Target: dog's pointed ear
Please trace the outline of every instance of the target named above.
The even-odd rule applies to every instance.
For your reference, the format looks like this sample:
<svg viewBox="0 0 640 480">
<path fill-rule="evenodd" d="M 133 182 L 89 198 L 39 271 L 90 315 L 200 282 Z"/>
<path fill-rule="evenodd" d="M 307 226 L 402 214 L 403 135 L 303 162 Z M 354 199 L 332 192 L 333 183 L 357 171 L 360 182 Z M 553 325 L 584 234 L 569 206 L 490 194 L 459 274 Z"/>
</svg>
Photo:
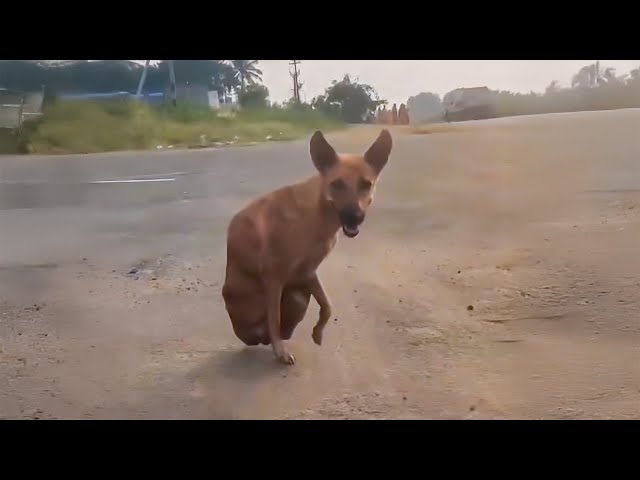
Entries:
<svg viewBox="0 0 640 480">
<path fill-rule="evenodd" d="M 372 167 L 377 175 L 380 173 L 387 163 L 391 152 L 393 142 L 391 135 L 388 130 L 383 129 L 376 140 L 367 151 L 364 156 L 365 161 Z"/>
<path fill-rule="evenodd" d="M 311 138 L 310 143 L 310 154 L 314 165 L 320 173 L 324 173 L 338 162 L 338 158 L 337 154 L 331 145 L 327 141 L 321 131 L 316 131 Z"/>
</svg>

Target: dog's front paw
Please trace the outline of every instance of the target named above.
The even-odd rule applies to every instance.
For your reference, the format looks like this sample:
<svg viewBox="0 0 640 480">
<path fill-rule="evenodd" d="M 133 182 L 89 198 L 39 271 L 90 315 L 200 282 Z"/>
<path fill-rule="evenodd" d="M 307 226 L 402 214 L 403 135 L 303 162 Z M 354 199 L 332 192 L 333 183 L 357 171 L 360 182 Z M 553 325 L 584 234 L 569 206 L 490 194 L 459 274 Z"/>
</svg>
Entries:
<svg viewBox="0 0 640 480">
<path fill-rule="evenodd" d="M 322 344 L 323 330 L 322 328 L 314 327 L 312 333 L 312 338 L 315 344 L 319 346 Z"/>
<path fill-rule="evenodd" d="M 288 351 L 288 349 L 283 346 L 275 350 L 275 355 L 277 360 L 282 363 L 288 365 L 294 365 L 296 360 L 294 355 Z"/>
<path fill-rule="evenodd" d="M 294 365 L 296 360 L 294 355 L 292 354 L 294 353 L 286 352 L 283 356 L 278 359 L 283 363 L 287 365 Z"/>
</svg>

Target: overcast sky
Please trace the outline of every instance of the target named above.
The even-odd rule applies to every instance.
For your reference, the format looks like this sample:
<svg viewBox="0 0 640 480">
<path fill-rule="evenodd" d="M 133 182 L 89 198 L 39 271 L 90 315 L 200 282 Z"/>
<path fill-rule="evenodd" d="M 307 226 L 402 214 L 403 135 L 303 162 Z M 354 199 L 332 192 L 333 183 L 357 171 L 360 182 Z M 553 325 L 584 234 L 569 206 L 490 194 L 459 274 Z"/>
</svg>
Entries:
<svg viewBox="0 0 640 480">
<path fill-rule="evenodd" d="M 405 103 L 409 96 L 422 92 L 433 92 L 442 95 L 455 88 L 462 87 L 485 86 L 495 89 L 525 92 L 533 91 L 542 92 L 552 80 L 558 80 L 563 85 L 568 85 L 573 75 L 584 65 L 595 62 L 594 60 L 402 60 L 310 60 L 301 62 L 300 67 L 304 93 L 308 100 L 324 91 L 333 79 L 341 79 L 345 72 L 374 87 L 380 95 L 391 103 Z M 280 101 L 291 97 L 292 81 L 290 77 L 288 61 L 278 60 L 260 60 L 260 68 L 264 71 L 263 81 L 270 91 L 272 101 Z M 615 67 L 618 75 L 640 66 L 640 60 L 601 60 L 601 65 Z"/>
<path fill-rule="evenodd" d="M 340 79 L 347 73 L 374 87 L 383 99 L 387 99 L 391 103 L 403 103 L 411 96 L 421 92 L 433 92 L 442 95 L 457 87 L 487 86 L 492 89 L 508 90 L 522 92 L 542 92 L 552 80 L 557 80 L 563 85 L 569 85 L 572 76 L 583 66 L 596 60 L 305 60 L 300 65 L 301 79 L 304 83 L 302 93 L 307 100 L 323 92 L 332 80 Z M 280 102 L 292 96 L 292 81 L 289 75 L 289 60 L 260 60 L 259 65 L 263 72 L 263 83 L 269 88 L 271 100 Z M 603 67 L 615 67 L 618 75 L 640 66 L 640 60 L 600 60 Z"/>
</svg>

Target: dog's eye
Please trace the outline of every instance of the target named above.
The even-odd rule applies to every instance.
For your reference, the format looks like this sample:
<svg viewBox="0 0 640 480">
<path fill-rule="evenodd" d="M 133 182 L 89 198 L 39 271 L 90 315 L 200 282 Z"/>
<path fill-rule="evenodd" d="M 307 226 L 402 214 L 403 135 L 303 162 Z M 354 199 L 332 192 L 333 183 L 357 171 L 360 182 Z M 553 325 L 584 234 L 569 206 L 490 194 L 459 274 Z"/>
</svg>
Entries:
<svg viewBox="0 0 640 480">
<path fill-rule="evenodd" d="M 343 180 L 339 179 L 335 179 L 330 185 L 332 190 L 336 192 L 340 192 L 345 190 L 346 189 L 346 185 Z"/>
<path fill-rule="evenodd" d="M 362 191 L 366 191 L 370 190 L 372 186 L 372 182 L 370 180 L 363 178 L 361 178 L 359 182 L 359 189 Z"/>
</svg>

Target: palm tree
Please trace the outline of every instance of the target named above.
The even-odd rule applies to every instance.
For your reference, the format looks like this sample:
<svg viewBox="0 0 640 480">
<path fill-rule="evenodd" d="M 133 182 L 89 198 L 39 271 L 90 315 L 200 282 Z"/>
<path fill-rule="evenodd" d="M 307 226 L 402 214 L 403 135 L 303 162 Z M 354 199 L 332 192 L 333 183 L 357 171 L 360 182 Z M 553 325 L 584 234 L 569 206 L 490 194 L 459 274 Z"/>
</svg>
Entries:
<svg viewBox="0 0 640 480">
<path fill-rule="evenodd" d="M 231 60 L 231 64 L 236 71 L 240 81 L 241 91 L 244 92 L 247 84 L 253 84 L 257 81 L 261 81 L 263 72 L 258 67 L 257 69 L 258 60 Z"/>
<path fill-rule="evenodd" d="M 583 88 L 588 88 L 604 84 L 607 79 L 606 75 L 612 76 L 613 69 L 605 69 L 605 76 L 601 75 L 600 70 L 600 62 L 595 63 L 582 67 L 578 73 L 573 76 L 571 84 L 572 88 L 576 87 Z"/>
<path fill-rule="evenodd" d="M 572 88 L 576 87 L 581 88 L 588 88 L 592 86 L 596 83 L 596 64 L 591 64 L 585 66 L 581 68 L 579 72 L 573 76 L 571 83 Z"/>
<path fill-rule="evenodd" d="M 238 73 L 230 63 L 220 63 L 220 68 L 213 78 L 213 82 L 216 87 L 220 88 L 224 97 L 224 103 L 228 103 L 234 91 L 239 85 Z"/>
</svg>

